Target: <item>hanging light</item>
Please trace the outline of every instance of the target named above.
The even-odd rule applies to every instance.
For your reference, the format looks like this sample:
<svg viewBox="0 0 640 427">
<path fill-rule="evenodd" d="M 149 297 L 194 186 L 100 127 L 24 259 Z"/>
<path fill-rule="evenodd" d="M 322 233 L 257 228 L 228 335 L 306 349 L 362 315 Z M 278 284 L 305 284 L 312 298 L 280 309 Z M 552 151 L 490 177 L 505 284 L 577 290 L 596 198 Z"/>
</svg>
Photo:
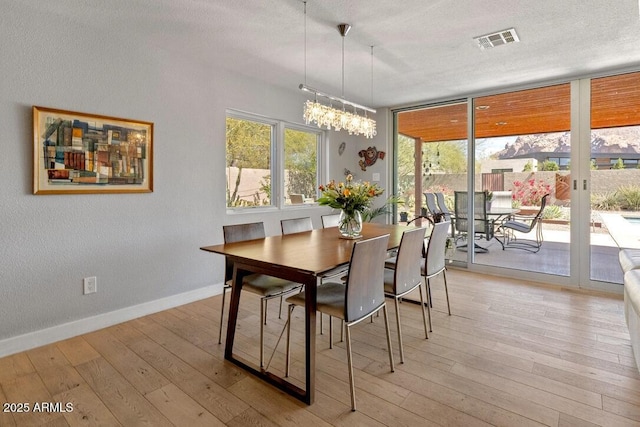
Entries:
<svg viewBox="0 0 640 427">
<path fill-rule="evenodd" d="M 313 93 L 315 97 L 313 101 L 307 100 L 304 105 L 303 118 L 307 124 L 314 123 L 319 127 L 324 127 L 338 131 L 345 129 L 350 134 L 363 135 L 367 138 L 371 138 L 377 134 L 375 121 L 367 116 L 367 112 L 375 114 L 376 110 L 344 99 L 344 38 L 352 27 L 348 24 L 339 24 L 338 29 L 342 37 L 342 97 L 336 97 L 319 91 L 310 87 L 306 83 L 306 2 L 304 2 L 305 42 L 304 52 L 305 62 L 305 82 L 298 87 L 302 90 Z M 328 98 L 330 105 L 325 105 L 318 102 L 318 97 Z M 371 80 L 373 89 L 373 46 L 371 47 L 372 75 Z M 334 101 L 342 105 L 342 110 L 333 107 L 332 102 Z M 353 107 L 353 112 L 347 111 L 346 106 Z M 358 114 L 358 110 L 362 110 L 363 115 Z"/>
</svg>

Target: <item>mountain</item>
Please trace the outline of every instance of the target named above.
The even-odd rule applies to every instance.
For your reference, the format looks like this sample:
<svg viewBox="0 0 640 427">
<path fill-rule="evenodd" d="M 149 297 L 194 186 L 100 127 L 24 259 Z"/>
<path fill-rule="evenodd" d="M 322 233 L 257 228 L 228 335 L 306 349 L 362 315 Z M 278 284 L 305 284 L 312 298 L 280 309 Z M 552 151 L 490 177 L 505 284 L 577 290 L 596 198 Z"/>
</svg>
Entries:
<svg viewBox="0 0 640 427">
<path fill-rule="evenodd" d="M 501 159 L 520 157 L 526 157 L 533 153 L 545 152 L 566 153 L 570 153 L 570 141 L 569 132 L 562 133 L 550 133 L 519 136 L 512 144 L 505 144 L 504 149 L 496 153 L 496 158 Z M 592 130 L 591 150 L 593 154 L 620 154 L 625 153 L 640 154 L 640 127 L 635 126 L 631 127 Z"/>
</svg>

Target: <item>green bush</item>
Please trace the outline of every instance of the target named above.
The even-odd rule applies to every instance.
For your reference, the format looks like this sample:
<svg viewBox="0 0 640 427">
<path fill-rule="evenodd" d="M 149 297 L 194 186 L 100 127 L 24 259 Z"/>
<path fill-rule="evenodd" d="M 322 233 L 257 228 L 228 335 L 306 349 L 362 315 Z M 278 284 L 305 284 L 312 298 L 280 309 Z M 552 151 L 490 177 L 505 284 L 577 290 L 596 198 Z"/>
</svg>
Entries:
<svg viewBox="0 0 640 427">
<path fill-rule="evenodd" d="M 547 206 L 546 206 L 542 214 L 542 218 L 545 219 L 558 219 L 563 217 L 564 216 L 564 212 L 561 206 L 555 205 L 549 205 Z"/>
<path fill-rule="evenodd" d="M 591 194 L 591 208 L 595 210 L 617 210 L 619 207 L 619 202 L 617 192 L 608 192 L 606 193 L 595 193 Z"/>
<path fill-rule="evenodd" d="M 619 202 L 622 209 L 634 210 L 635 211 L 640 210 L 640 186 L 636 185 L 630 185 L 626 186 L 622 186 L 616 191 Z"/>
</svg>

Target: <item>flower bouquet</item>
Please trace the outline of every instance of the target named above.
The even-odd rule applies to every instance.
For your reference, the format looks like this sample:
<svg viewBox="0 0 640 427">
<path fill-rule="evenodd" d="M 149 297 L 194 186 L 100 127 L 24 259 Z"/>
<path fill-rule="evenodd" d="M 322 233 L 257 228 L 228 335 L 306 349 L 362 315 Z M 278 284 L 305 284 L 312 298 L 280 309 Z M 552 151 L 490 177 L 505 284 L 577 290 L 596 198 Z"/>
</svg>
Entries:
<svg viewBox="0 0 640 427">
<path fill-rule="evenodd" d="M 356 238 L 361 237 L 360 233 L 362 229 L 362 214 L 371 204 L 373 198 L 382 194 L 384 190 L 380 188 L 377 184 L 372 184 L 368 182 L 353 182 L 353 177 L 350 173 L 346 178 L 346 182 L 341 182 L 337 184 L 333 179 L 326 185 L 322 185 L 318 188 L 323 192 L 321 196 L 318 200 L 319 205 L 329 206 L 335 209 L 341 209 L 340 218 L 338 227 L 343 237 L 348 238 Z"/>
</svg>

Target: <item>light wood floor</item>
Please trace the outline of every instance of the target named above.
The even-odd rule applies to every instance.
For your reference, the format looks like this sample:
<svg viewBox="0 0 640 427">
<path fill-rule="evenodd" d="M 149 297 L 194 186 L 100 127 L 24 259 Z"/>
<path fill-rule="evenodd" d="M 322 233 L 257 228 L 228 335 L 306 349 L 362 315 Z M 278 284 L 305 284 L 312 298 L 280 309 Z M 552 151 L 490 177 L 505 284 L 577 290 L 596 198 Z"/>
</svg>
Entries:
<svg viewBox="0 0 640 427">
<path fill-rule="evenodd" d="M 640 375 L 634 363 L 620 297 L 580 292 L 451 270 L 449 276 L 452 317 L 447 315 L 441 278 L 433 282 L 434 326 L 429 341 L 422 335 L 419 305 L 402 303 L 406 363 L 400 365 L 395 334 L 393 338 L 396 371 L 389 371 L 382 317 L 353 327 L 353 343 L 358 412 L 351 412 L 344 342 L 328 349 L 328 333 L 318 338 L 317 400 L 311 407 L 298 402 L 223 360 L 223 345 L 216 344 L 220 297 L 207 299 L 68 340 L 0 359 L 0 402 L 21 403 L 53 402 L 73 404 L 73 412 L 34 412 L 18 414 L 0 412 L 0 426 L 27 425 L 217 426 L 312 426 L 323 425 L 348 426 L 478 426 L 482 425 L 517 426 L 640 426 Z M 257 357 L 258 327 L 258 299 L 243 293 L 236 347 L 246 357 Z M 295 310 L 292 376 L 300 378 L 303 372 L 301 310 Z M 271 301 L 266 342 L 269 355 L 285 322 L 277 318 L 277 302 Z M 279 372 L 283 367 L 284 341 L 280 344 L 269 369 Z M 395 328 L 393 304 L 389 303 L 391 328 Z"/>
</svg>

